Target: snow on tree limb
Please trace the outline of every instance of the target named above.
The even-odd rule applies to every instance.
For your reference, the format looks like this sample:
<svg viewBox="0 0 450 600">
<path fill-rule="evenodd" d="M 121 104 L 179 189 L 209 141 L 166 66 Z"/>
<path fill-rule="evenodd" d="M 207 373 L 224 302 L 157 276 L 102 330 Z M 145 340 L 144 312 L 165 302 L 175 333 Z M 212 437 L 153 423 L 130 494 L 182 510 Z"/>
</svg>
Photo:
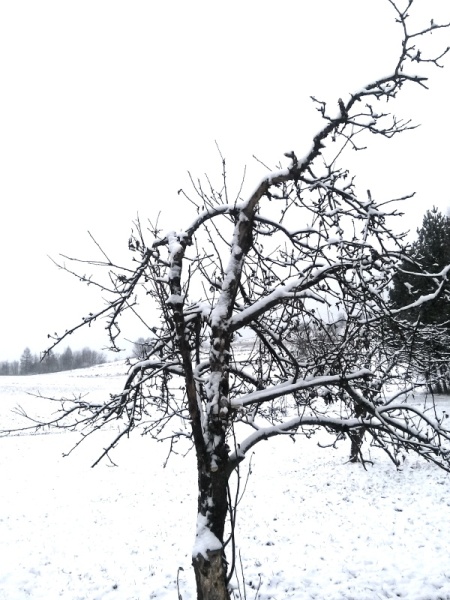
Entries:
<svg viewBox="0 0 450 600">
<path fill-rule="evenodd" d="M 194 187 L 197 199 L 188 199 L 196 208 L 185 229 L 162 234 L 157 225 L 150 224 L 149 240 L 137 220 L 128 244 L 133 257 L 130 265 L 116 266 L 101 249 L 101 261 L 92 261 L 92 268 L 104 267 L 108 283 L 85 274 L 78 277 L 103 289 L 107 304 L 61 336 L 53 335 L 54 345 L 82 326 L 106 316 L 110 346 L 116 350 L 121 331 L 119 319 L 126 310 L 138 316 L 153 341 L 145 357 L 132 364 L 122 392 L 95 404 L 84 399 L 64 400 L 60 413 L 50 425 L 75 431 L 78 424 L 94 430 L 113 425 L 118 431 L 102 456 L 107 456 L 121 438 L 138 427 L 157 440 L 170 440 L 170 453 L 181 438 L 192 440 L 196 453 L 199 491 L 197 541 L 193 557 L 198 587 L 205 598 L 212 580 L 221 584 L 221 599 L 227 599 L 224 554 L 225 520 L 230 507 L 228 480 L 250 448 L 262 440 L 279 435 L 308 434 L 321 426 L 336 437 L 351 439 L 351 461 L 361 456 L 364 436 L 388 453 L 397 466 L 400 454 L 411 451 L 450 471 L 450 434 L 445 422 L 409 405 L 409 392 L 440 380 L 445 357 L 432 355 L 433 339 L 439 336 L 448 348 L 448 332 L 403 317 L 408 311 L 433 301 L 442 293 L 450 265 L 429 277 L 432 290 L 402 307 L 391 304 L 388 294 L 407 254 L 403 234 L 394 234 L 392 221 L 401 213 L 386 208 L 393 198 L 358 194 L 354 178 L 343 164 L 348 149 L 362 150 L 373 134 L 387 140 L 415 126 L 394 116 L 385 107 L 411 84 L 425 86 L 427 78 L 420 68 L 422 63 L 438 66 L 449 49 L 428 57 L 417 45 L 427 35 L 448 25 L 431 24 L 418 31 L 408 31 L 408 18 L 413 0 L 403 9 L 391 0 L 400 27 L 402 44 L 389 73 L 329 105 L 313 97 L 313 102 L 323 121 L 306 154 L 300 158 L 292 150 L 284 154 L 290 164 L 263 176 L 247 199 L 229 202 L 225 164 L 222 159 L 222 191 L 205 193 L 200 184 Z M 147 325 L 147 305 L 152 308 L 154 321 Z M 32 427 L 45 427 L 45 423 L 34 422 Z"/>
<path fill-rule="evenodd" d="M 347 381 L 355 379 L 363 379 L 374 376 L 370 369 L 360 369 L 352 373 L 335 375 L 325 375 L 307 378 L 306 379 L 293 382 L 287 381 L 272 388 L 267 388 L 263 390 L 253 392 L 236 400 L 231 401 L 231 407 L 236 408 L 266 402 L 284 396 L 291 394 L 297 391 L 325 386 L 333 384 L 342 385 Z"/>
</svg>

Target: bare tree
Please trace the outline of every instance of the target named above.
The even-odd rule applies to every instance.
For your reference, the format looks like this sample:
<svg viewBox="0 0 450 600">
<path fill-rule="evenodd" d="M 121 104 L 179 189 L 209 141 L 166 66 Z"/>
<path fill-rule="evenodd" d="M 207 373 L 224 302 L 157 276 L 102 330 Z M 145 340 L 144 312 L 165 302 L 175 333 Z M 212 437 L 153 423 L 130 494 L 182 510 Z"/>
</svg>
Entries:
<svg viewBox="0 0 450 600">
<path fill-rule="evenodd" d="M 133 357 L 139 359 L 143 359 L 147 357 L 151 353 L 152 347 L 152 341 L 150 337 L 145 338 L 141 337 L 133 343 L 132 354 Z"/>
<path fill-rule="evenodd" d="M 411 73 L 411 67 L 439 65 L 446 52 L 428 57 L 425 49 L 417 46 L 427 35 L 445 26 L 433 22 L 418 31 L 408 30 L 408 16 L 413 0 L 402 10 L 399 2 L 389 0 L 402 33 L 402 46 L 389 74 L 338 100 L 335 108 L 313 98 L 324 122 L 304 158 L 288 151 L 289 167 L 266 174 L 249 198 L 230 197 L 223 163 L 223 185 L 219 191 L 194 180 L 195 198 L 183 193 L 196 211 L 184 230 L 162 235 L 156 225 L 149 228 L 150 238 L 137 221 L 130 243 L 134 266 L 118 266 L 104 254 L 91 264 L 107 269 L 110 284 L 98 283 L 108 304 L 54 341 L 55 345 L 76 329 L 105 316 L 112 349 L 117 348 L 121 333 L 117 319 L 126 311 L 138 312 L 151 301 L 157 310 L 156 324 L 151 327 L 153 343 L 146 358 L 131 364 L 122 393 L 95 405 L 85 398 L 65 403 L 51 424 L 61 427 L 90 426 L 92 431 L 113 422 L 121 429 L 96 462 L 107 456 L 121 439 L 140 425 L 148 435 L 174 443 L 182 436 L 188 437 L 195 447 L 198 471 L 198 515 L 193 560 L 199 600 L 228 600 L 234 552 L 225 554 L 227 514 L 234 533 L 235 515 L 228 482 L 252 447 L 271 437 L 324 429 L 336 436 L 365 435 L 388 453 L 397 465 L 399 452 L 413 452 L 449 471 L 449 431 L 441 422 L 406 402 L 406 395 L 422 382 L 414 379 L 414 361 L 418 360 L 415 331 L 418 326 L 401 317 L 407 307 L 391 309 L 387 292 L 403 256 L 403 236 L 394 234 L 390 223 L 398 213 L 387 200 L 376 200 L 369 192 L 360 198 L 348 170 L 339 166 L 346 149 L 360 149 L 359 141 L 373 134 L 389 138 L 414 127 L 387 112 L 386 104 L 411 84 L 426 87 L 426 76 Z M 308 342 L 302 352 L 296 352 L 290 340 L 298 323 L 319 323 L 328 315 L 343 321 L 337 335 L 326 335 L 321 345 Z M 434 275 L 434 292 L 414 301 L 420 304 L 441 294 L 449 267 Z M 324 389 L 335 401 L 323 402 Z M 241 339 L 253 339 L 243 351 Z M 95 278 L 80 277 L 92 284 Z"/>
</svg>

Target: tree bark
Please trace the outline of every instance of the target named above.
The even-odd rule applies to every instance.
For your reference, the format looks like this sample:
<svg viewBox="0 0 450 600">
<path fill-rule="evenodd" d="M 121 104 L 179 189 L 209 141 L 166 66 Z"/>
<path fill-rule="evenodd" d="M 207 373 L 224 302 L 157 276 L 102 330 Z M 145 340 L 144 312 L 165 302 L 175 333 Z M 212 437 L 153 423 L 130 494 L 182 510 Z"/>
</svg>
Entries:
<svg viewBox="0 0 450 600">
<path fill-rule="evenodd" d="M 225 524 L 228 508 L 227 488 L 228 482 L 228 475 L 227 470 L 228 458 L 227 453 L 218 467 L 211 468 L 211 461 L 198 457 L 198 475 L 199 491 L 198 514 L 213 537 L 216 547 L 210 548 L 205 547 L 203 543 L 197 539 L 194 550 L 193 563 L 197 588 L 197 600 L 230 600 L 227 583 L 227 564 L 225 558 L 223 543 Z M 197 528 L 197 538 L 201 533 Z"/>
<path fill-rule="evenodd" d="M 351 441 L 350 458 L 350 462 L 354 463 L 361 462 L 361 450 L 364 436 L 364 432 L 361 428 L 361 430 L 355 430 L 350 432 L 349 436 Z"/>
<path fill-rule="evenodd" d="M 355 429 L 350 432 L 349 435 L 351 441 L 350 458 L 350 462 L 355 463 L 359 462 L 363 462 L 362 457 L 362 446 L 364 438 L 364 428 Z M 363 407 L 359 405 L 354 403 L 353 407 L 354 416 L 358 418 L 366 416 L 366 411 Z"/>
<path fill-rule="evenodd" d="M 200 554 L 193 558 L 193 565 L 195 573 L 197 589 L 197 600 L 230 600 L 226 582 L 226 574 L 222 550 L 208 551 L 207 558 Z"/>
</svg>

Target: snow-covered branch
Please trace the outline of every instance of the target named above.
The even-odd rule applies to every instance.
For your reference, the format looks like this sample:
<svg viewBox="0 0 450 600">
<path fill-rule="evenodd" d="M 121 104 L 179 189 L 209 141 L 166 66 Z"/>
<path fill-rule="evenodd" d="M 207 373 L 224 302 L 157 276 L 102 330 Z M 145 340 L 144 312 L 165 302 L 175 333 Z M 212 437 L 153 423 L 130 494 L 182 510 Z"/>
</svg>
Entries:
<svg viewBox="0 0 450 600">
<path fill-rule="evenodd" d="M 292 382 L 291 381 L 251 393 L 236 399 L 231 402 L 231 406 L 235 408 L 264 403 L 284 396 L 290 395 L 298 391 L 332 385 L 342 385 L 346 382 L 356 379 L 367 379 L 374 375 L 369 369 L 361 369 L 352 373 L 335 375 L 326 375 L 311 377 L 305 379 Z"/>
</svg>

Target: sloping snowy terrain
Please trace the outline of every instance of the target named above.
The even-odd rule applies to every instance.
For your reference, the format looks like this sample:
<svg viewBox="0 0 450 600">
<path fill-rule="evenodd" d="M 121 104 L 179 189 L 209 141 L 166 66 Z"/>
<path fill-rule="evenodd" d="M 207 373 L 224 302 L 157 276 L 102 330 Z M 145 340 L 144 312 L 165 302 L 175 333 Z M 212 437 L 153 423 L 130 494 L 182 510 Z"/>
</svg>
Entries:
<svg viewBox="0 0 450 600">
<path fill-rule="evenodd" d="M 79 437 L 75 434 L 22 435 L 0 439 L 0 600 L 51 600 L 59 598 L 71 600 L 172 600 L 177 598 L 177 574 L 182 600 L 195 600 L 194 581 L 190 565 L 196 517 L 196 480 L 194 455 L 173 456 L 163 469 L 168 447 L 137 435 L 123 441 L 113 457 L 118 467 L 103 463 L 94 469 L 89 468 L 111 436 L 111 431 L 89 437 L 76 451 L 63 458 Z M 295 444 L 288 438 L 270 440 L 257 447 L 251 461 L 252 472 L 245 495 L 238 509 L 238 577 L 242 598 L 249 600 L 289 599 L 366 600 L 401 598 L 416 600 L 450 600 L 450 475 L 409 455 L 400 471 L 396 470 L 384 455 L 372 453 L 373 467 L 347 464 L 348 442 L 333 450 L 318 447 L 319 435 L 308 439 L 299 436 Z M 125 369 L 121 362 L 81 371 L 38 376 L 0 378 L 0 429 L 19 421 L 9 410 L 16 404 L 45 413 L 49 403 L 26 393 L 68 397 L 88 392 L 96 399 L 120 389 Z M 241 471 L 245 479 L 248 461 Z"/>
</svg>

